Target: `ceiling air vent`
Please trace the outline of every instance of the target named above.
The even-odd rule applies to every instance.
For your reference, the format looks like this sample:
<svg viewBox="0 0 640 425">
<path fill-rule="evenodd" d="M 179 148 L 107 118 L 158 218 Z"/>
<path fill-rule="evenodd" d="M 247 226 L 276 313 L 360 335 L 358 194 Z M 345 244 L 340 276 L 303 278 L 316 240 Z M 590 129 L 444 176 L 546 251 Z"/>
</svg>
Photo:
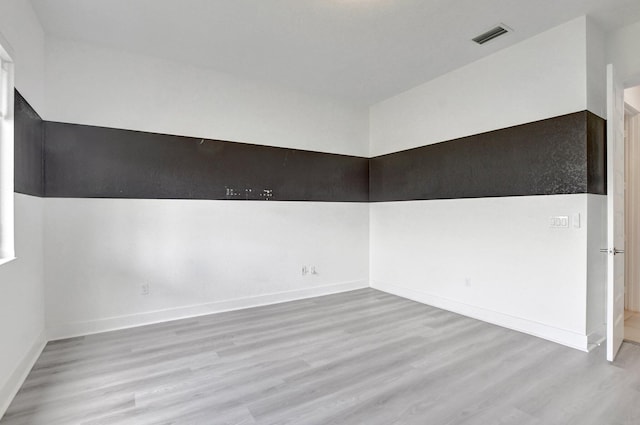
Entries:
<svg viewBox="0 0 640 425">
<path fill-rule="evenodd" d="M 508 26 L 500 25 L 472 39 L 475 42 L 481 45 L 490 41 L 509 32 Z"/>
</svg>

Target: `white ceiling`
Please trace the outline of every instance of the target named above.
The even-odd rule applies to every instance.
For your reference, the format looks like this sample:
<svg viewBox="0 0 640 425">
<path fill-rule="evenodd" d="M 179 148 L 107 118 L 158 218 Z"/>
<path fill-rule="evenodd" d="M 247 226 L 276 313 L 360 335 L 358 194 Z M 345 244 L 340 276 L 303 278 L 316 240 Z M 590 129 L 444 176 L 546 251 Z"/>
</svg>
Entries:
<svg viewBox="0 0 640 425">
<path fill-rule="evenodd" d="M 183 62 L 316 94 L 334 97 L 362 104 L 371 104 L 422 83 L 500 49 L 579 16 L 590 15 L 603 29 L 610 30 L 640 20 L 640 0 L 154 0 L 31 0 L 47 34 L 55 36 Z M 501 22 L 513 28 L 515 32 L 479 47 L 469 39 Z"/>
</svg>

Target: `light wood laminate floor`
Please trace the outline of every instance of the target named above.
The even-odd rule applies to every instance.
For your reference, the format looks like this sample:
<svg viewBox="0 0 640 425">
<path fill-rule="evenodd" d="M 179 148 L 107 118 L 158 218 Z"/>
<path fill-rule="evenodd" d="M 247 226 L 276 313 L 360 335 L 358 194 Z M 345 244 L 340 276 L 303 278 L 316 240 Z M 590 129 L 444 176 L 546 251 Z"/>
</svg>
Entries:
<svg viewBox="0 0 640 425">
<path fill-rule="evenodd" d="M 0 424 L 4 425 L 109 424 L 293 424 L 316 425 L 346 424 L 485 425 L 601 425 L 640 424 L 640 345 L 624 344 L 615 364 L 606 363 L 602 349 L 586 354 L 553 343 L 366 288 L 347 293 L 83 337 L 49 343 Z"/>
<path fill-rule="evenodd" d="M 637 312 L 625 311 L 625 317 L 624 338 L 625 340 L 640 344 L 640 313 Z"/>
</svg>

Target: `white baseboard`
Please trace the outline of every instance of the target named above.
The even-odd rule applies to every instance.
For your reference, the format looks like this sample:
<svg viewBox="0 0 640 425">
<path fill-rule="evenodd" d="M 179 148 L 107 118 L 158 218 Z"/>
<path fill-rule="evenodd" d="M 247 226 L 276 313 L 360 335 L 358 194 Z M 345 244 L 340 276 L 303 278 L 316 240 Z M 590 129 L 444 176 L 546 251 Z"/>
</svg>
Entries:
<svg viewBox="0 0 640 425">
<path fill-rule="evenodd" d="M 370 284 L 372 288 L 418 302 L 453 312 L 469 317 L 528 334 L 583 351 L 587 352 L 589 347 L 587 336 L 564 329 L 559 328 L 495 311 L 471 305 L 426 293 L 390 284 L 377 282 Z"/>
<path fill-rule="evenodd" d="M 176 320 L 230 311 L 274 304 L 331 294 L 350 291 L 370 287 L 367 281 L 353 281 L 323 286 L 256 296 L 175 308 L 107 318 L 97 320 L 49 324 L 47 334 L 49 340 L 55 340 L 80 336 Z"/>
<path fill-rule="evenodd" d="M 24 382 L 29 373 L 42 352 L 47 342 L 44 330 L 38 336 L 28 351 L 16 367 L 4 386 L 0 388 L 0 419 L 3 417 L 12 401 Z"/>
<path fill-rule="evenodd" d="M 606 340 L 606 330 L 602 330 L 602 331 L 593 332 L 589 334 L 588 335 L 588 345 L 589 351 L 599 346 L 605 342 Z"/>
</svg>

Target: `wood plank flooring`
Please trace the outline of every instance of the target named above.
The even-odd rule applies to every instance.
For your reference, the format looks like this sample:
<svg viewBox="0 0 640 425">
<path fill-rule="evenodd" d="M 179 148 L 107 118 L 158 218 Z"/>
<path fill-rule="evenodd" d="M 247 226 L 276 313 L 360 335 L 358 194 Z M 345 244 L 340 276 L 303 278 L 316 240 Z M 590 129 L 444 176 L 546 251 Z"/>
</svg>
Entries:
<svg viewBox="0 0 640 425">
<path fill-rule="evenodd" d="M 602 349 L 586 354 L 553 343 L 366 288 L 347 293 L 83 337 L 49 343 L 0 424 L 4 425 L 193 424 L 266 424 L 466 425 L 605 425 L 640 424 L 640 345 L 624 344 L 615 365 L 605 361 Z"/>
<path fill-rule="evenodd" d="M 640 344 L 640 313 L 637 312 L 625 311 L 625 315 L 624 340 Z"/>
</svg>

